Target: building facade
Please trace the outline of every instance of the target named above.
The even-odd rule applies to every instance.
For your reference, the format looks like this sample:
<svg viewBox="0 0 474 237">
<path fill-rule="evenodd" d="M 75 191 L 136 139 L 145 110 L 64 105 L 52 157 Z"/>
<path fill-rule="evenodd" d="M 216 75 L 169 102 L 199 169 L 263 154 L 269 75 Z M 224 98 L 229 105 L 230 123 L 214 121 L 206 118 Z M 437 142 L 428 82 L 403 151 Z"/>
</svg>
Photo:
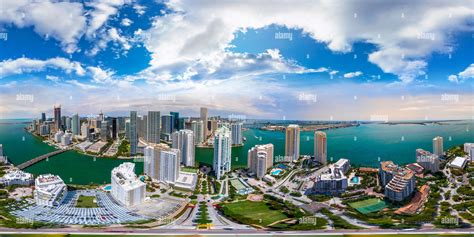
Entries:
<svg viewBox="0 0 474 237">
<path fill-rule="evenodd" d="M 437 155 L 439 157 L 443 157 L 444 150 L 443 149 L 443 138 L 439 136 L 433 138 L 433 154 Z"/>
<path fill-rule="evenodd" d="M 111 194 L 115 200 L 126 206 L 134 206 L 140 204 L 144 201 L 145 197 L 145 190 L 146 184 L 141 181 L 136 175 L 134 169 L 136 164 L 128 162 L 126 162 L 121 164 L 117 167 L 112 170 L 111 175 L 111 184 L 112 188 L 111 190 Z"/>
<path fill-rule="evenodd" d="M 285 156 L 288 160 L 286 161 L 295 161 L 299 158 L 300 152 L 300 129 L 299 125 L 291 124 L 286 128 L 285 132 L 286 136 L 285 137 Z"/>
<path fill-rule="evenodd" d="M 256 145 L 250 149 L 249 149 L 248 153 L 248 157 L 247 166 L 250 172 L 255 174 L 256 177 L 260 179 L 264 177 L 268 170 L 273 166 L 274 152 L 274 148 L 273 144 L 266 144 L 264 145 Z"/>
<path fill-rule="evenodd" d="M 172 136 L 172 148 L 179 149 L 181 162 L 184 166 L 195 166 L 195 153 L 194 138 L 194 134 L 192 130 L 182 129 L 184 130 L 175 131 Z"/>
<path fill-rule="evenodd" d="M 58 176 L 50 174 L 45 174 L 47 175 L 42 175 L 38 176 L 35 180 L 35 186 L 34 195 L 35 203 L 40 206 L 48 206 L 50 207 L 57 206 L 62 203 L 67 194 L 67 187 L 61 178 Z"/>
<path fill-rule="evenodd" d="M 161 125 L 161 116 L 159 111 L 149 111 L 148 113 L 147 124 L 147 141 L 151 143 L 160 143 Z"/>
<path fill-rule="evenodd" d="M 231 132 L 227 127 L 223 126 L 217 130 L 214 139 L 214 148 L 213 165 L 213 169 L 217 179 L 220 179 L 224 175 L 231 170 Z"/>
<path fill-rule="evenodd" d="M 327 165 L 327 138 L 326 133 L 318 131 L 317 130 L 314 134 L 314 156 L 316 161 L 323 165 Z"/>
</svg>

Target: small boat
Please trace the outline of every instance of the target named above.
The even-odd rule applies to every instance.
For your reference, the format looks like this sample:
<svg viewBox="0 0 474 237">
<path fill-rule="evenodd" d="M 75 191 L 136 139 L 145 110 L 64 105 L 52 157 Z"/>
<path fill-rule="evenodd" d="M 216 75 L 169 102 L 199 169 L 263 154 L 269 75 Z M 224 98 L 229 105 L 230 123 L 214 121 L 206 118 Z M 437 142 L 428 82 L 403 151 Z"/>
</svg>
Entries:
<svg viewBox="0 0 474 237">
<path fill-rule="evenodd" d="M 25 141 L 26 140 L 24 136 L 22 137 L 22 141 Z"/>
</svg>

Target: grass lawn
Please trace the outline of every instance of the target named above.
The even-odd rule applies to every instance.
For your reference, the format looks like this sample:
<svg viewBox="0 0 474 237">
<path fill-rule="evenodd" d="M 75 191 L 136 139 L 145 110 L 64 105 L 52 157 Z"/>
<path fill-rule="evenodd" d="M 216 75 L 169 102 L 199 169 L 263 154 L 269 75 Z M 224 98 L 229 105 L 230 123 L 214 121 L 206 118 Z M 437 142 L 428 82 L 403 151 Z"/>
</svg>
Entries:
<svg viewBox="0 0 474 237">
<path fill-rule="evenodd" d="M 351 203 L 349 203 L 350 206 L 358 211 L 363 214 L 380 211 L 381 210 L 388 206 L 387 205 L 384 201 L 377 198 L 373 198 L 365 200 Z"/>
<path fill-rule="evenodd" d="M 272 210 L 267 206 L 265 202 L 252 202 L 247 200 L 233 203 L 223 204 L 223 210 L 225 215 L 230 217 L 242 223 L 247 224 L 255 224 L 263 226 L 266 226 L 276 221 L 288 218 L 285 214 L 278 210 Z"/>
<path fill-rule="evenodd" d="M 196 173 L 198 172 L 198 168 L 192 167 L 183 167 L 182 166 L 181 171 L 192 173 Z"/>
<path fill-rule="evenodd" d="M 80 195 L 76 203 L 76 207 L 79 208 L 94 208 L 98 207 L 97 203 L 94 203 L 95 197 L 96 196 L 88 196 Z"/>
<path fill-rule="evenodd" d="M 474 206 L 472 206 L 468 208 L 469 211 L 474 214 Z"/>
</svg>

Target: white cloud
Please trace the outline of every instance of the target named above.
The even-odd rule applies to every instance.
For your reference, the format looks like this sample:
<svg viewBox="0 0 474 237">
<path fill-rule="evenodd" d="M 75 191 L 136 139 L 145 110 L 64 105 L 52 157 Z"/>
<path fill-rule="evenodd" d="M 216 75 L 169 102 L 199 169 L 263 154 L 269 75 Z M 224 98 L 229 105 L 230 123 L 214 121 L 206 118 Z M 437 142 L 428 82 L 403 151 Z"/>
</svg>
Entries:
<svg viewBox="0 0 474 237">
<path fill-rule="evenodd" d="M 342 76 L 345 78 L 350 78 L 357 77 L 363 74 L 362 72 L 358 71 L 354 72 L 346 73 Z"/>
<path fill-rule="evenodd" d="M 461 1 L 439 1 L 428 4 L 420 3 L 411 3 L 408 9 L 405 1 L 393 1 L 388 9 L 385 2 L 371 2 L 370 7 L 354 1 L 324 1 L 316 3 L 311 1 L 291 2 L 260 1 L 255 3 L 242 2 L 177 0 L 166 3 L 171 12 L 155 19 L 152 28 L 146 32 L 149 37 L 145 41 L 145 45 L 152 54 L 151 64 L 153 68 L 169 67 L 179 65 L 184 68 L 198 61 L 205 61 L 225 57 L 226 51 L 234 37 L 234 33 L 252 28 L 257 29 L 274 24 L 302 30 L 316 41 L 326 43 L 331 50 L 339 52 L 348 52 L 352 50 L 352 43 L 361 41 L 374 44 L 377 50 L 369 54 L 369 61 L 379 66 L 384 72 L 395 74 L 405 83 L 413 81 L 417 76 L 424 75 L 427 65 L 426 60 L 433 52 L 446 53 L 454 51 L 447 33 L 472 30 L 472 26 L 468 26 L 468 21 L 474 12 L 474 6 L 470 6 Z"/>
<path fill-rule="evenodd" d="M 474 78 L 474 63 L 470 65 L 464 70 L 456 75 L 451 75 L 448 77 L 448 81 L 457 83 L 464 82 L 465 80 Z"/>
<path fill-rule="evenodd" d="M 71 2 L 41 1 L 13 0 L 3 0 L 1 3 L 0 26 L 2 23 L 13 24 L 20 28 L 34 26 L 34 31 L 43 36 L 54 38 L 61 42 L 62 48 L 69 53 L 74 53 L 77 49 L 76 44 L 78 40 L 82 35 L 86 26 L 86 19 L 83 15 L 83 7 L 81 3 Z"/>
<path fill-rule="evenodd" d="M 96 89 L 99 87 L 92 85 L 80 82 L 76 80 L 67 80 L 66 83 L 73 85 L 83 90 L 87 90 Z"/>
<path fill-rule="evenodd" d="M 137 14 L 139 15 L 143 15 L 145 13 L 146 7 L 143 6 L 138 4 L 134 4 L 133 7 Z"/>
<path fill-rule="evenodd" d="M 46 75 L 46 79 L 51 81 L 57 83 L 60 81 L 59 77 L 50 75 Z"/>
<path fill-rule="evenodd" d="M 77 75 L 82 76 L 86 73 L 80 63 L 66 59 L 66 58 L 57 57 L 44 60 L 33 59 L 27 58 L 20 58 L 13 60 L 12 59 L 6 60 L 0 62 L 0 76 L 5 77 L 10 75 L 27 73 L 34 72 L 38 72 L 43 71 L 49 68 L 56 69 L 64 70 L 67 74 L 73 72 Z"/>
<path fill-rule="evenodd" d="M 100 29 L 108 20 L 110 16 L 115 15 L 120 7 L 131 2 L 132 1 L 126 0 L 97 0 L 85 4 L 95 9 L 90 13 L 91 17 L 89 21 L 89 25 L 86 34 L 87 37 L 91 38 L 95 38 L 96 31 Z"/>
<path fill-rule="evenodd" d="M 130 26 L 133 22 L 133 21 L 127 18 L 123 18 L 125 19 L 122 19 L 121 24 L 123 26 Z"/>
<path fill-rule="evenodd" d="M 111 83 L 113 80 L 112 75 L 113 77 L 114 72 L 110 70 L 103 70 L 102 68 L 98 67 L 89 66 L 87 68 L 90 73 L 93 80 L 93 82 L 100 84 L 109 83 Z"/>
</svg>

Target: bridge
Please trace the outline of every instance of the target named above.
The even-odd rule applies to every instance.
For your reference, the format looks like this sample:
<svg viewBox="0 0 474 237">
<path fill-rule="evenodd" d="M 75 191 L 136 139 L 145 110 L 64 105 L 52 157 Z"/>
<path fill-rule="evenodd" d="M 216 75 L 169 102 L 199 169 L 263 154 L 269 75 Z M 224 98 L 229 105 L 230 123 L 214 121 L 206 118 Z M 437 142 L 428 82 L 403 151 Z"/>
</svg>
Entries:
<svg viewBox="0 0 474 237">
<path fill-rule="evenodd" d="M 48 158 L 59 154 L 65 152 L 69 150 L 70 149 L 60 149 L 37 157 L 23 163 L 17 166 L 17 168 L 22 169 L 22 170 L 30 166 Z"/>
</svg>

